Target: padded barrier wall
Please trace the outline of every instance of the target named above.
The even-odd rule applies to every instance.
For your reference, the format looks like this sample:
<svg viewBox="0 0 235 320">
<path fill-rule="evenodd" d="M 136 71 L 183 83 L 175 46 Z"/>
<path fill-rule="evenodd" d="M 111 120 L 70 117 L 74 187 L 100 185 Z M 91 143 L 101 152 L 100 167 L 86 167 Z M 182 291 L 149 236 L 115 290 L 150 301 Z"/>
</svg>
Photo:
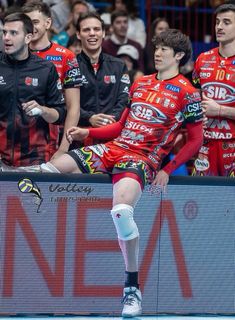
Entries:
<svg viewBox="0 0 235 320">
<path fill-rule="evenodd" d="M 108 176 L 40 174 L 31 174 L 1 173 L 0 178 L 0 314 L 49 314 L 103 314 L 119 315 L 121 309 L 120 300 L 124 278 L 124 264 L 118 246 L 110 212 L 112 200 L 112 186 Z M 235 254 L 234 250 L 235 218 L 235 179 L 193 177 L 171 177 L 167 194 L 152 193 L 148 188 L 143 194 L 135 210 L 135 219 L 139 227 L 141 237 L 140 258 L 140 278 L 143 295 L 143 308 L 144 314 L 168 313 L 185 314 L 201 313 L 206 314 L 235 314 Z"/>
</svg>

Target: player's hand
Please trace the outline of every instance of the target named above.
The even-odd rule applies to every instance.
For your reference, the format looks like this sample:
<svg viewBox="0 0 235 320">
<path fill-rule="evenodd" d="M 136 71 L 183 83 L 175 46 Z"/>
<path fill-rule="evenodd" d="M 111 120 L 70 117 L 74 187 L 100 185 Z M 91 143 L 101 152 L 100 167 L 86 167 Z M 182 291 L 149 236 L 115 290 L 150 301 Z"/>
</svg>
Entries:
<svg viewBox="0 0 235 320">
<path fill-rule="evenodd" d="M 43 107 L 36 102 L 35 100 L 33 100 L 23 103 L 22 104 L 22 109 L 25 111 L 26 115 L 30 116 L 30 117 L 34 116 L 38 116 L 43 114 Z"/>
<path fill-rule="evenodd" d="M 113 115 L 109 115 L 100 113 L 101 114 L 97 114 L 90 117 L 89 121 L 92 127 L 94 127 L 94 128 L 106 126 L 108 124 L 110 124 L 116 122 L 115 117 Z"/>
<path fill-rule="evenodd" d="M 87 138 L 89 134 L 89 130 L 85 128 L 73 127 L 72 127 L 68 129 L 66 133 L 66 137 L 67 141 L 71 144 L 74 141 L 82 141 L 86 138 Z"/>
<path fill-rule="evenodd" d="M 169 176 L 164 170 L 160 170 L 156 175 L 155 179 L 153 180 L 152 185 L 159 187 L 165 194 L 166 191 L 166 187 L 169 181 Z"/>
<path fill-rule="evenodd" d="M 220 111 L 221 105 L 216 102 L 212 99 L 208 98 L 203 92 L 202 95 L 202 99 L 201 103 L 202 109 L 206 117 L 210 116 L 211 117 L 218 117 L 220 115 Z"/>
</svg>

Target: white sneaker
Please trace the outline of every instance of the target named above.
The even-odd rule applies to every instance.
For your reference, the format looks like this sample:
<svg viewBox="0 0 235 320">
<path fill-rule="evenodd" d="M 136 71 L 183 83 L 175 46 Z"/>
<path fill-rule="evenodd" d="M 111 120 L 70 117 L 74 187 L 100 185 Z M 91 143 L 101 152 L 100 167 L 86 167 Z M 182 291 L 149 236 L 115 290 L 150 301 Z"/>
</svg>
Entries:
<svg viewBox="0 0 235 320">
<path fill-rule="evenodd" d="M 40 165 L 36 165 L 22 166 L 17 167 L 13 166 L 6 165 L 0 158 L 0 172 L 33 172 L 37 173 L 38 172 L 42 172 Z"/>
<path fill-rule="evenodd" d="M 133 317 L 141 315 L 142 311 L 141 303 L 142 299 L 142 296 L 140 290 L 135 287 L 125 287 L 123 291 L 123 297 L 122 302 L 124 305 L 122 313 L 122 317 Z"/>
</svg>

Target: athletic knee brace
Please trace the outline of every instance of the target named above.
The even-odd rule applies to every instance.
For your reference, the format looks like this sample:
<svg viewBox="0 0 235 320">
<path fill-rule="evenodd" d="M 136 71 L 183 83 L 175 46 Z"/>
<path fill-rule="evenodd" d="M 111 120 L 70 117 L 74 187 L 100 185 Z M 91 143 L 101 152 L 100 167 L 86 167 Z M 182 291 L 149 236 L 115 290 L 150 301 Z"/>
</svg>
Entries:
<svg viewBox="0 0 235 320">
<path fill-rule="evenodd" d="M 116 205 L 112 208 L 111 213 L 116 229 L 118 236 L 118 238 L 125 241 L 134 239 L 135 238 L 139 236 L 138 228 L 133 218 L 134 209 L 130 206 L 125 204 L 118 204 L 120 205 Z"/>
<path fill-rule="evenodd" d="M 41 171 L 47 173 L 60 173 L 60 172 L 54 165 L 49 162 L 41 164 Z"/>
</svg>

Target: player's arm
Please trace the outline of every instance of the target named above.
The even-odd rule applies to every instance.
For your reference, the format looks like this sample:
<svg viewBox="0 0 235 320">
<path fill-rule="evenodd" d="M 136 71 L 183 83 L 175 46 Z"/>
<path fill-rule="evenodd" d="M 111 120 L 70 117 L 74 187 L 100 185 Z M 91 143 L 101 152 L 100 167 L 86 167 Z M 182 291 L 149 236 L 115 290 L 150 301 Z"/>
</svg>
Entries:
<svg viewBox="0 0 235 320">
<path fill-rule="evenodd" d="M 170 174 L 183 164 L 190 160 L 198 151 L 200 148 L 203 142 L 203 125 L 202 121 L 197 123 L 192 123 L 186 124 L 187 133 L 188 135 L 188 139 L 186 143 L 183 147 L 171 161 L 164 167 L 158 172 L 153 182 L 153 185 L 158 185 L 164 188 L 168 183 Z"/>
<path fill-rule="evenodd" d="M 188 136 L 187 142 L 186 143 L 173 159 L 162 169 L 169 175 L 179 167 L 183 164 L 190 160 L 199 150 L 203 142 L 203 131 L 202 122 L 197 122 L 199 123 L 190 123 L 186 124 L 186 128 Z"/>
<path fill-rule="evenodd" d="M 100 128 L 85 128 L 73 127 L 66 131 L 66 137 L 69 143 L 71 143 L 74 141 L 82 141 L 88 137 L 91 137 L 95 139 L 104 140 L 111 140 L 115 138 L 121 133 L 122 129 L 123 128 L 130 109 L 126 107 L 119 121 Z"/>
<path fill-rule="evenodd" d="M 53 158 L 68 151 L 70 145 L 66 137 L 66 133 L 68 129 L 78 124 L 80 113 L 80 89 L 81 88 L 78 87 L 74 88 L 70 88 L 66 89 L 64 94 L 65 96 L 66 105 L 67 113 L 64 125 L 64 131 L 60 146 L 59 147 L 57 151 L 53 156 Z"/>
<path fill-rule="evenodd" d="M 235 108 L 233 107 L 223 105 L 219 104 L 215 101 L 214 100 L 209 98 L 204 94 L 202 94 L 202 100 L 201 105 L 206 116 L 215 117 L 227 118 L 230 119 L 235 120 Z"/>
</svg>

